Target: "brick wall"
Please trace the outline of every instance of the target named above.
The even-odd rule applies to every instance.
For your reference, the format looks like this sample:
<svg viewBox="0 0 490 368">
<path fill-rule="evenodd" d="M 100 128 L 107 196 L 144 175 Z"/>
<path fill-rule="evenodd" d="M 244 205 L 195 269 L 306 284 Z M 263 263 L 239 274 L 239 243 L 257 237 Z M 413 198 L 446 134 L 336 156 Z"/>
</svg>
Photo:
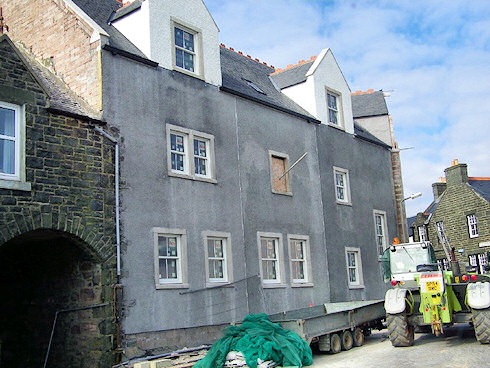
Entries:
<svg viewBox="0 0 490 368">
<path fill-rule="evenodd" d="M 54 317 L 56 311 L 103 304 L 103 306 L 77 311 L 60 313 L 50 357 L 51 364 L 74 367 L 108 367 L 114 363 L 113 349 L 115 338 L 113 287 L 116 281 L 115 272 L 114 159 L 114 146 L 103 138 L 86 122 L 51 113 L 46 108 L 49 99 L 5 38 L 0 42 L 0 101 L 25 105 L 26 117 L 26 134 L 25 151 L 26 181 L 31 183 L 31 191 L 0 188 L 0 292 L 2 296 L 0 306 L 0 339 L 2 343 L 1 366 L 20 366 L 16 359 L 22 359 L 22 367 L 37 367 L 42 366 Z"/>
<path fill-rule="evenodd" d="M 3 14 L 9 29 L 8 35 L 14 41 L 22 43 L 33 55 L 45 65 L 51 68 L 72 90 L 97 111 L 101 109 L 101 104 L 99 72 L 99 54 L 100 40 L 90 44 L 93 29 L 70 9 L 63 0 L 0 0 L 0 5 L 3 9 Z M 43 11 L 39 11 L 42 7 Z"/>
</svg>

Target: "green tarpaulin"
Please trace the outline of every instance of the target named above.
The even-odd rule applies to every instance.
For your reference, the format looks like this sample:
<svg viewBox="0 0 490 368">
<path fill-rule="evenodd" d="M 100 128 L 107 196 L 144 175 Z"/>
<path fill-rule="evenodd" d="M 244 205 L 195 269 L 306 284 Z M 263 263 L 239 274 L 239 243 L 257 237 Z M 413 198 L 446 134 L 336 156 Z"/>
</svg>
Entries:
<svg viewBox="0 0 490 368">
<path fill-rule="evenodd" d="M 299 367 L 311 365 L 313 361 L 311 348 L 308 343 L 301 339 L 296 333 L 283 329 L 278 323 L 272 323 L 266 314 L 246 315 L 241 325 L 237 326 L 232 325 L 225 328 L 222 337 L 214 343 L 205 357 L 194 365 L 195 368 L 222 368 L 226 360 L 227 353 L 231 351 L 237 351 L 242 352 L 249 367 L 256 368 L 258 358 L 265 361 L 272 360 L 282 366 L 297 366 Z"/>
</svg>

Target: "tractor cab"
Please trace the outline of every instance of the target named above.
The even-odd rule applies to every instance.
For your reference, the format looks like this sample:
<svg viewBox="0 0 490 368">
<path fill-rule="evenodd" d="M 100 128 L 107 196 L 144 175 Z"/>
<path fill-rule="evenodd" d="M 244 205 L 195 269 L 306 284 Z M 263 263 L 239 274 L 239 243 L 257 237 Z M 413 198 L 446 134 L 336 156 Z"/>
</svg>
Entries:
<svg viewBox="0 0 490 368">
<path fill-rule="evenodd" d="M 433 248 L 429 242 L 418 242 L 416 243 L 394 244 L 383 253 L 382 259 L 385 281 L 391 281 L 393 286 L 399 284 L 409 288 L 412 287 L 417 288 L 417 283 L 414 276 L 420 276 L 420 273 L 430 271 L 437 271 L 438 267 L 437 262 Z"/>
</svg>

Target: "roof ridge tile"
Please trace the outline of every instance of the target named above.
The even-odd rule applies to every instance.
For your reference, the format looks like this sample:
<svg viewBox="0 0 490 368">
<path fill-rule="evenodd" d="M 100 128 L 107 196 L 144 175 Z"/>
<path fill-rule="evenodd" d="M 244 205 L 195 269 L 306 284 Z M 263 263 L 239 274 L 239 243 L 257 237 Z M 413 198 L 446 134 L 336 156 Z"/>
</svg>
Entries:
<svg viewBox="0 0 490 368">
<path fill-rule="evenodd" d="M 261 62 L 258 58 L 251 58 L 253 57 L 247 54 L 246 56 L 242 51 L 237 51 L 232 47 L 228 47 L 224 44 L 222 43 L 221 42 L 220 47 L 227 49 L 236 53 L 247 58 L 265 66 L 275 69 L 275 67 L 271 65 L 269 65 L 265 62 Z"/>
<path fill-rule="evenodd" d="M 301 60 L 299 61 L 295 64 L 288 64 L 286 68 L 279 68 L 275 69 L 275 72 L 271 74 L 271 75 L 280 73 L 308 63 L 315 61 L 317 58 L 317 56 L 311 56 L 310 59 L 306 60 Z"/>
</svg>

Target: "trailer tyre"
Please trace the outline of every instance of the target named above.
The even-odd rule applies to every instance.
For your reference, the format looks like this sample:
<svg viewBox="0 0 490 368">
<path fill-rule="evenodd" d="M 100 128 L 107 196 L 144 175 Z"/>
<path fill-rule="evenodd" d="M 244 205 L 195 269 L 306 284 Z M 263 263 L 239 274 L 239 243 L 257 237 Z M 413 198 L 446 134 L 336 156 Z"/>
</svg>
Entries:
<svg viewBox="0 0 490 368">
<path fill-rule="evenodd" d="M 342 344 L 341 339 L 337 333 L 333 333 L 335 334 L 331 334 L 330 341 L 330 353 L 334 354 L 339 353 L 342 349 Z"/>
<path fill-rule="evenodd" d="M 347 331 L 342 332 L 341 339 L 342 346 L 342 350 L 350 350 L 353 346 L 353 338 L 352 334 L 349 330 L 345 330 Z"/>
<path fill-rule="evenodd" d="M 387 314 L 386 319 L 390 340 L 393 346 L 398 347 L 403 347 L 412 346 L 414 342 L 414 326 L 409 325 L 407 316 L 405 312 L 397 314 Z"/>
<path fill-rule="evenodd" d="M 363 332 L 362 329 L 358 328 L 357 327 L 354 331 L 353 336 L 353 344 L 355 347 L 359 347 L 363 345 L 365 340 L 365 337 Z"/>
<path fill-rule="evenodd" d="M 476 337 L 478 341 L 482 344 L 490 344 L 490 308 L 481 310 L 473 309 L 472 312 L 472 319 Z"/>
</svg>

